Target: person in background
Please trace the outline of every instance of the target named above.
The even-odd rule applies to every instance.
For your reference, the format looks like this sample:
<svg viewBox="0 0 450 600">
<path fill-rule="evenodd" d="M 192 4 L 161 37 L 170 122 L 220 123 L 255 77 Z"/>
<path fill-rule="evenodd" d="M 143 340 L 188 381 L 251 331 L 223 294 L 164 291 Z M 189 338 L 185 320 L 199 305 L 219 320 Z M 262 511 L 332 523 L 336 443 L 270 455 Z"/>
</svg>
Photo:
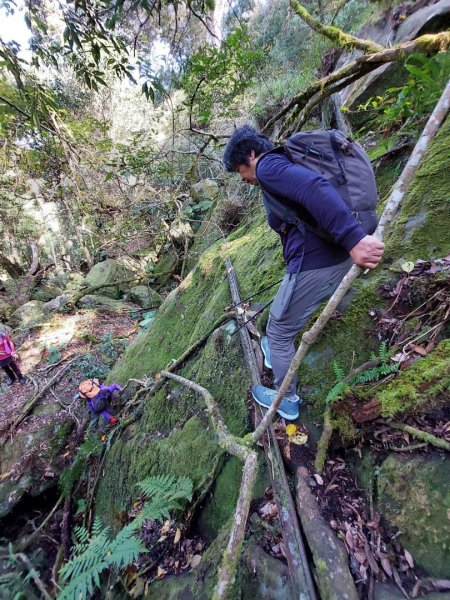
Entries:
<svg viewBox="0 0 450 600">
<path fill-rule="evenodd" d="M 121 386 L 117 384 L 105 385 L 100 384 L 98 379 L 89 379 L 82 381 L 79 385 L 79 396 L 87 401 L 86 407 L 91 417 L 91 426 L 99 425 L 102 430 L 108 425 L 117 423 L 118 419 L 111 415 L 111 411 L 110 404 L 114 391 L 122 392 Z"/>
<path fill-rule="evenodd" d="M 17 357 L 13 343 L 9 336 L 5 333 L 0 331 L 0 365 L 5 372 L 8 378 L 6 382 L 8 386 L 12 385 L 17 379 L 21 385 L 25 385 L 26 381 L 19 368 L 16 361 Z"/>
</svg>

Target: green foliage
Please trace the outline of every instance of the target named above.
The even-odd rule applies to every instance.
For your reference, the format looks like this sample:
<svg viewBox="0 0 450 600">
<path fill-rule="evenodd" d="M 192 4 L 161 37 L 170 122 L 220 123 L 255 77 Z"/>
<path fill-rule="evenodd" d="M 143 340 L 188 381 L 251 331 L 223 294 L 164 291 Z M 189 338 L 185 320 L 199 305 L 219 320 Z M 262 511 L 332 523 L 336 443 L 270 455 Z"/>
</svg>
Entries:
<svg viewBox="0 0 450 600">
<path fill-rule="evenodd" d="M 372 354 L 370 360 L 379 360 L 381 363 L 376 366 L 366 369 L 360 373 L 348 378 L 342 368 L 337 361 L 333 361 L 332 367 L 335 377 L 335 383 L 327 395 L 326 402 L 328 404 L 341 397 L 350 390 L 352 386 L 361 385 L 375 381 L 392 373 L 398 372 L 398 363 L 389 363 L 391 355 L 388 349 L 386 341 L 382 341 L 379 348 L 378 355 Z"/>
<path fill-rule="evenodd" d="M 180 83 L 186 94 L 186 100 L 184 104 L 188 109 L 191 123 L 203 127 L 209 123 L 213 115 L 217 117 L 233 116 L 236 112 L 235 103 L 237 97 L 252 83 L 258 62 L 261 58 L 261 52 L 250 47 L 250 38 L 244 27 L 235 30 L 228 35 L 224 43 L 218 48 L 207 45 L 190 58 Z"/>
<path fill-rule="evenodd" d="M 60 361 L 62 357 L 62 354 L 60 348 L 56 347 L 50 347 L 48 351 L 48 356 L 47 360 L 49 364 L 54 364 Z"/>
<path fill-rule="evenodd" d="M 110 370 L 109 366 L 99 361 L 94 355 L 90 354 L 86 354 L 76 361 L 76 366 L 83 374 L 87 378 L 93 378 L 104 379 Z"/>
<path fill-rule="evenodd" d="M 62 472 L 59 481 L 59 486 L 62 493 L 65 497 L 69 494 L 73 486 L 82 476 L 88 463 L 89 458 L 93 456 L 99 456 L 103 450 L 103 446 L 99 436 L 93 433 L 89 433 L 84 441 L 80 446 L 74 459 L 71 465 Z"/>
<path fill-rule="evenodd" d="M 136 484 L 140 489 L 145 500 L 152 499 L 142 511 L 146 518 L 150 518 L 154 519 L 158 517 L 150 516 L 149 511 L 154 511 L 156 508 L 163 516 L 168 517 L 169 510 L 178 509 L 182 508 L 178 500 L 192 500 L 193 485 L 191 480 L 187 477 L 179 477 L 178 479 L 171 475 L 161 475 L 147 478 L 141 481 Z"/>
<path fill-rule="evenodd" d="M 143 522 L 148 519 L 156 520 L 169 516 L 170 511 L 181 507 L 179 501 L 192 499 L 192 481 L 185 477 L 178 478 L 168 475 L 148 478 L 137 483 L 143 493 L 144 498 L 148 500 L 144 505 L 138 517 L 124 527 L 115 537 L 111 539 L 109 527 L 103 527 L 100 517 L 95 518 L 91 535 L 85 527 L 75 527 L 74 532 L 75 544 L 71 551 L 73 555 L 70 561 L 64 565 L 60 572 L 61 578 L 65 585 L 57 600 L 77 600 L 84 598 L 93 593 L 94 589 L 100 585 L 100 576 L 106 569 L 123 569 L 134 562 L 141 553 L 148 552 L 141 539 L 136 535 Z"/>
<path fill-rule="evenodd" d="M 372 97 L 358 107 L 358 111 L 368 111 L 375 114 L 366 127 L 377 127 L 389 130 L 393 128 L 402 127 L 406 130 L 414 130 L 422 117 L 432 111 L 444 88 L 450 76 L 450 52 L 441 52 L 432 57 L 416 53 L 411 55 L 406 61 L 404 65 L 408 73 L 408 79 L 404 86 L 388 88 L 384 96 Z"/>
</svg>

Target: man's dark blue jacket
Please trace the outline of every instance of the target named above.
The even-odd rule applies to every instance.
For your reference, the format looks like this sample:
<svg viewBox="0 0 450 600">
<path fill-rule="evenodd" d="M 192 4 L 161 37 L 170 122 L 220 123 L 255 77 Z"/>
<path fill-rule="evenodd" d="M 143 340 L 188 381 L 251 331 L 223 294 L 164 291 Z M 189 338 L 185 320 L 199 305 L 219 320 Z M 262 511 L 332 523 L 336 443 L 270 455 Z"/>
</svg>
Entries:
<svg viewBox="0 0 450 600">
<path fill-rule="evenodd" d="M 307 229 L 304 234 L 295 226 L 289 226 L 285 233 L 281 232 L 282 221 L 272 213 L 267 214 L 269 226 L 280 235 L 283 248 L 283 254 L 288 273 L 296 273 L 304 250 L 304 256 L 301 272 L 336 265 L 348 259 L 350 251 L 366 234 L 353 217 L 345 203 L 333 186 L 320 174 L 292 162 L 283 153 L 268 153 L 260 158 L 256 166 L 256 177 L 262 189 L 277 197 L 299 204 L 308 212 L 323 229 L 331 235 L 335 243 L 326 241 Z"/>
</svg>

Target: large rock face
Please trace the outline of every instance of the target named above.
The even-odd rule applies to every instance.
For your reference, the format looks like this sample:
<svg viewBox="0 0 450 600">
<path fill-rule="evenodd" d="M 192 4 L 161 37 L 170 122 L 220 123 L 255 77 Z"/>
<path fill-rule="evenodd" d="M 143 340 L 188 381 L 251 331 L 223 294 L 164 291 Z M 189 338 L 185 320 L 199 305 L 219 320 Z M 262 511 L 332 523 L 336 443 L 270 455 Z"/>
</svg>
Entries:
<svg viewBox="0 0 450 600">
<path fill-rule="evenodd" d="M 390 456 L 383 462 L 378 479 L 378 507 L 385 519 L 401 532 L 399 540 L 413 556 L 417 564 L 427 570 L 430 575 L 441 578 L 450 578 L 450 462 L 442 455 L 428 455 L 412 459 L 408 457 Z"/>
</svg>

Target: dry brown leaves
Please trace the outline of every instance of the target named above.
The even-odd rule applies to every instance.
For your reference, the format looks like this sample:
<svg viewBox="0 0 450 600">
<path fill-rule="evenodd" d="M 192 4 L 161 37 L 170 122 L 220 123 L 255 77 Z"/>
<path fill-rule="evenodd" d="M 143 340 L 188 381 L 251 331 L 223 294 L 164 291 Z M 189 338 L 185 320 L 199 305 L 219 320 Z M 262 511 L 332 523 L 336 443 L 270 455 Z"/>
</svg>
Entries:
<svg viewBox="0 0 450 600">
<path fill-rule="evenodd" d="M 392 301 L 387 310 L 383 313 L 373 310 L 369 313 L 377 322 L 375 331 L 379 339 L 388 341 L 389 347 L 397 347 L 399 352 L 392 358 L 402 366 L 410 365 L 421 357 L 426 356 L 434 348 L 445 325 L 450 319 L 450 255 L 444 258 L 430 261 L 417 260 L 410 272 L 403 274 L 396 284 L 388 284 L 380 286 L 379 291 L 382 297 Z"/>
<path fill-rule="evenodd" d="M 327 461 L 324 471 L 322 485 L 316 480 L 314 490 L 323 513 L 338 536 L 344 543 L 349 555 L 350 567 L 360 591 L 367 590 L 371 579 L 385 580 L 392 578 L 405 595 L 405 586 L 411 587 L 413 559 L 410 553 L 402 548 L 395 538 L 381 523 L 379 514 L 369 508 L 345 462 L 340 458 Z"/>
</svg>

